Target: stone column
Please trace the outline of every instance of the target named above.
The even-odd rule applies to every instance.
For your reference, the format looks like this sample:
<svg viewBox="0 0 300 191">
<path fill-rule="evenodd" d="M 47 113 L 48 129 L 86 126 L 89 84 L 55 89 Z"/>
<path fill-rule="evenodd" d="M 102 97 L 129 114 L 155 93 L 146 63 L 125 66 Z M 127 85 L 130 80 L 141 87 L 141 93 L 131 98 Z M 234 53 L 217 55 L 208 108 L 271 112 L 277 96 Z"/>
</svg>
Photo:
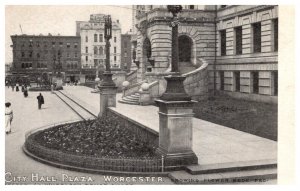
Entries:
<svg viewBox="0 0 300 191">
<path fill-rule="evenodd" d="M 157 154 L 164 156 L 165 160 L 165 166 L 166 170 L 177 169 L 181 168 L 183 166 L 194 164 L 198 164 L 198 159 L 192 149 L 193 125 L 192 121 L 193 115 L 193 103 L 194 103 L 185 91 L 183 83 L 185 77 L 180 75 L 178 68 L 178 25 L 179 21 L 176 14 L 181 11 L 182 7 L 177 5 L 168 6 L 168 10 L 173 14 L 173 19 L 170 26 L 172 27 L 172 65 L 171 70 L 172 76 L 165 77 L 167 83 L 166 92 L 159 98 L 161 99 L 155 101 L 159 108 L 159 147 L 157 150 Z"/>
<path fill-rule="evenodd" d="M 103 116 L 103 115 L 108 107 L 116 107 L 116 99 L 117 87 L 115 86 L 100 86 L 100 108 L 99 117 Z"/>
</svg>

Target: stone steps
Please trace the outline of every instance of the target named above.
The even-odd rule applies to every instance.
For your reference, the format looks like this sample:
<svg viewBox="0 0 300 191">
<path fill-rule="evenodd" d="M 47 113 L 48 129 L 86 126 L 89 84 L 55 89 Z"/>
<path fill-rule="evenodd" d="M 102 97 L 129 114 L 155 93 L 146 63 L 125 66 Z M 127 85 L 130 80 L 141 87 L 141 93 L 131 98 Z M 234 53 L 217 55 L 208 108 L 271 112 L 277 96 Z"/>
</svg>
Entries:
<svg viewBox="0 0 300 191">
<path fill-rule="evenodd" d="M 255 161 L 235 162 L 228 163 L 224 163 L 203 165 L 192 165 L 185 167 L 185 169 L 181 171 L 169 172 L 169 178 L 177 184 L 221 184 L 232 183 L 236 184 L 243 183 L 250 183 L 259 184 L 264 183 L 270 179 L 273 185 L 275 179 L 277 179 L 277 160 L 259 160 Z"/>
<path fill-rule="evenodd" d="M 247 161 L 239 162 L 221 163 L 217 164 L 199 165 L 195 165 L 187 166 L 185 170 L 189 173 L 192 174 L 204 174 L 213 173 L 228 172 L 233 171 L 250 170 L 254 170 L 268 168 L 276 168 L 277 166 L 277 161 L 275 160 L 259 160 L 255 161 Z"/>
<path fill-rule="evenodd" d="M 140 95 L 139 93 L 134 93 L 134 94 L 123 97 L 121 100 L 118 100 L 119 104 L 120 103 L 135 105 L 140 105 L 139 101 Z"/>
<path fill-rule="evenodd" d="M 277 179 L 277 169 L 275 168 L 267 168 L 265 169 L 249 170 L 226 172 L 217 173 L 201 174 L 193 175 L 185 171 L 177 171 L 169 173 L 169 177 L 174 183 L 179 184 L 230 184 L 234 183 L 233 184 L 237 183 L 237 184 L 250 182 L 259 184 L 266 181 L 271 180 Z"/>
</svg>

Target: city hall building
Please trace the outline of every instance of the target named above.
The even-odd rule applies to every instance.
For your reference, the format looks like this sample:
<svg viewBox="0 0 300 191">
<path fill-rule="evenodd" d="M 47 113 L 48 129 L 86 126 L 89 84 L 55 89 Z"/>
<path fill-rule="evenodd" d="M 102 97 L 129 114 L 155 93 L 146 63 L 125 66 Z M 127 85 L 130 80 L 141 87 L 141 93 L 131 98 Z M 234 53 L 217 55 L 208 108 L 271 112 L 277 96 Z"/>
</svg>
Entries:
<svg viewBox="0 0 300 191">
<path fill-rule="evenodd" d="M 64 76 L 64 81 L 72 81 L 79 80 L 79 75 L 81 66 L 80 57 L 80 49 L 81 51 L 80 42 L 80 37 L 74 36 L 53 36 L 50 34 L 46 36 L 42 35 L 27 35 L 13 35 L 11 36 L 13 52 L 13 61 L 11 71 L 12 75 L 27 75 L 33 80 L 39 77 L 45 73 L 50 75 L 56 72 L 60 71 Z"/>
<path fill-rule="evenodd" d="M 214 93 L 250 100 L 273 103 L 277 103 L 278 87 L 278 6 L 274 5 L 232 5 L 228 6 L 224 5 L 217 6 L 211 5 L 204 6 L 196 5 L 182 5 L 183 9 L 178 15 L 179 25 L 178 29 L 179 61 L 179 71 L 187 78 L 185 82 L 185 90 L 197 101 Z M 165 87 L 163 76 L 169 75 L 171 60 L 171 47 L 172 31 L 170 25 L 172 15 L 167 9 L 167 5 L 134 5 L 132 16 L 134 31 L 136 35 L 136 39 L 132 44 L 134 45 L 133 52 L 133 59 L 138 67 L 137 74 L 138 82 L 146 81 L 151 84 L 150 87 L 156 82 L 158 89 L 157 98 L 161 95 Z"/>
</svg>

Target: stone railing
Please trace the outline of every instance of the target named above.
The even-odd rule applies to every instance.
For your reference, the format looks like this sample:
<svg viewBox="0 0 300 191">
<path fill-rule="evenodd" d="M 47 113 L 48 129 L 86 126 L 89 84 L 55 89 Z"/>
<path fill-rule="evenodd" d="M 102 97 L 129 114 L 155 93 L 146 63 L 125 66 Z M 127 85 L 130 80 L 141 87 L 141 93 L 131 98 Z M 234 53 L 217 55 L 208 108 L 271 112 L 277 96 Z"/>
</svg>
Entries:
<svg viewBox="0 0 300 191">
<path fill-rule="evenodd" d="M 191 96 L 193 100 L 197 100 L 198 101 L 207 98 L 208 94 L 208 64 L 205 60 L 200 58 L 200 59 L 196 60 L 201 63 L 201 66 L 195 70 L 184 74 L 182 75 L 186 78 L 184 82 L 184 87 L 187 93 Z"/>
<path fill-rule="evenodd" d="M 138 92 L 138 89 L 139 91 L 141 85 L 146 82 L 147 82 L 147 80 L 143 80 L 143 81 L 130 85 L 124 89 L 124 93 L 123 96 L 127 96 L 132 94 Z"/>
<path fill-rule="evenodd" d="M 130 84 L 134 84 L 137 83 L 137 70 L 133 71 L 129 72 L 131 73 L 126 74 L 126 81 L 130 82 Z"/>
</svg>

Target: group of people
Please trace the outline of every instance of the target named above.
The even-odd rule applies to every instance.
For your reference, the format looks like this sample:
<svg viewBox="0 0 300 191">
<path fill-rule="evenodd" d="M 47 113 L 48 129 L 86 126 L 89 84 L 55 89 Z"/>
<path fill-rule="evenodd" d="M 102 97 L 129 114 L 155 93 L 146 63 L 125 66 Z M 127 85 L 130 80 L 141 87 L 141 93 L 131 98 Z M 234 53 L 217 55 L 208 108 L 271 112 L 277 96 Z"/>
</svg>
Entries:
<svg viewBox="0 0 300 191">
<path fill-rule="evenodd" d="M 7 81 L 6 80 L 6 85 L 9 89 L 10 85 L 12 87 L 12 91 L 14 91 L 16 89 L 17 92 L 20 91 L 20 88 L 22 89 L 21 90 L 23 93 L 24 97 L 28 97 L 28 86 L 26 84 L 22 84 L 21 87 L 20 86 L 19 83 L 9 85 L 11 84 Z"/>
<path fill-rule="evenodd" d="M 13 110 L 11 108 L 11 104 L 10 102 L 6 102 L 5 105 L 5 130 L 6 134 L 12 133 L 11 132 L 11 125 L 13 118 Z M 42 94 L 41 93 L 37 96 L 38 104 L 38 109 L 41 109 L 42 105 L 45 104 L 44 98 Z"/>
</svg>

